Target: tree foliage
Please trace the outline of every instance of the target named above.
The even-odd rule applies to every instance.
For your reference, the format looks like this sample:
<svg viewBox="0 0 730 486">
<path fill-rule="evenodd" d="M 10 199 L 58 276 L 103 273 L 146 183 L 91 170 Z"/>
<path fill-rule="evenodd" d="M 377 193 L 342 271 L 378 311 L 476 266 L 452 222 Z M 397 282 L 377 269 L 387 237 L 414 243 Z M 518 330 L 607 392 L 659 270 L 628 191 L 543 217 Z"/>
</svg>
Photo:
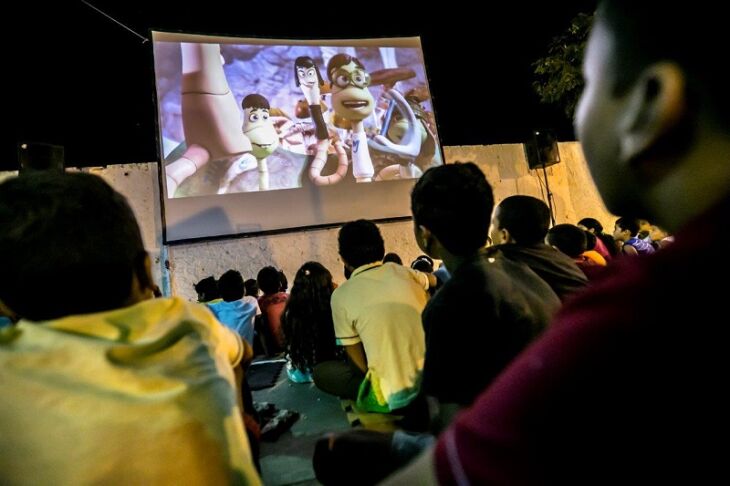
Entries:
<svg viewBox="0 0 730 486">
<path fill-rule="evenodd" d="M 581 67 L 588 34 L 594 15 L 581 13 L 572 19 L 570 27 L 551 41 L 548 48 L 548 54 L 533 63 L 534 72 L 536 79 L 533 83 L 533 87 L 543 103 L 559 105 L 571 120 L 572 119 L 584 82 L 581 72 Z"/>
</svg>

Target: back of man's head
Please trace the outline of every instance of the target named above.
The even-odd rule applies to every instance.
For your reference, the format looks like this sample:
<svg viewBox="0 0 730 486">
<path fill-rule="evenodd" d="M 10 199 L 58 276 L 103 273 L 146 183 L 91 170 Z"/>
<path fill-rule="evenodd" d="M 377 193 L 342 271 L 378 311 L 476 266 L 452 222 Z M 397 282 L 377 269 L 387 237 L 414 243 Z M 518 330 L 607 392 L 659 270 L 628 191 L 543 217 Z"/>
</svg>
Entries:
<svg viewBox="0 0 730 486">
<path fill-rule="evenodd" d="M 381 261 L 385 253 L 383 239 L 378 228 L 373 222 L 363 219 L 346 223 L 340 230 L 338 236 L 339 253 L 345 263 L 354 269 L 366 264 Z"/>
<path fill-rule="evenodd" d="M 521 195 L 509 196 L 498 204 L 496 215 L 498 229 L 506 229 L 514 243 L 521 245 L 533 245 L 544 242 L 550 223 L 550 212 L 546 204 L 542 200 L 529 196 Z"/>
<path fill-rule="evenodd" d="M 397 253 L 392 252 L 385 254 L 382 261 L 385 262 L 383 263 L 390 262 L 395 263 L 400 265 L 404 264 L 403 263 L 401 258 Z"/>
<path fill-rule="evenodd" d="M 145 266 L 146 255 L 138 225 L 132 211 L 124 198 L 99 177 L 83 173 L 59 174 L 35 173 L 8 180 L 0 185 L 0 266 L 2 273 L 0 280 L 0 300 L 22 317 L 32 320 L 44 320 L 108 310 L 128 305 L 132 292 L 133 276 L 136 275 L 142 290 L 151 286 Z"/>
<path fill-rule="evenodd" d="M 698 107 L 724 126 L 726 130 L 730 127 L 730 92 L 727 88 L 727 79 L 724 63 L 717 60 L 727 57 L 727 47 L 726 17 L 717 13 L 717 3 L 706 0 L 699 0 L 691 3 L 650 0 L 603 0 L 598 7 L 597 21 L 608 28 L 613 38 L 612 71 L 616 76 L 614 88 L 618 92 L 625 90 L 636 80 L 649 65 L 662 61 L 676 62 L 686 74 L 689 109 L 694 113 Z"/>
<path fill-rule="evenodd" d="M 601 223 L 597 220 L 593 218 L 582 218 L 577 224 L 584 227 L 588 230 L 592 230 L 596 235 L 603 233 L 603 227 Z"/>
<path fill-rule="evenodd" d="M 434 264 L 433 259 L 428 256 L 424 254 L 416 258 L 411 264 L 412 269 L 427 273 L 433 273 L 434 269 Z"/>
<path fill-rule="evenodd" d="M 248 296 L 258 297 L 259 291 L 259 287 L 256 279 L 249 279 L 244 282 L 245 295 Z"/>
<path fill-rule="evenodd" d="M 220 296 L 218 288 L 218 284 L 216 280 L 212 275 L 202 279 L 194 285 L 194 289 L 198 295 L 198 302 L 208 302 L 215 299 L 219 298 Z"/>
<path fill-rule="evenodd" d="M 272 266 L 267 266 L 260 270 L 257 275 L 257 279 L 258 287 L 260 288 L 264 295 L 270 295 L 279 292 L 281 288 L 281 279 L 279 270 Z"/>
<path fill-rule="evenodd" d="M 244 283 L 241 273 L 235 270 L 228 270 L 218 279 L 218 288 L 222 299 L 227 302 L 230 302 L 242 299 L 244 295 Z"/>
<path fill-rule="evenodd" d="M 475 164 L 470 162 L 449 164 L 432 168 L 425 172 L 414 187 L 411 196 L 411 207 L 415 224 L 427 228 L 439 241 L 442 246 L 455 255 L 468 256 L 485 246 L 489 232 L 490 216 L 493 208 L 494 200 L 491 187 L 482 172 Z"/>
<path fill-rule="evenodd" d="M 549 245 L 553 246 L 565 254 L 572 258 L 576 258 L 586 251 L 587 247 L 587 239 L 586 234 L 591 234 L 571 224 L 559 224 L 549 230 L 546 238 Z"/>
</svg>

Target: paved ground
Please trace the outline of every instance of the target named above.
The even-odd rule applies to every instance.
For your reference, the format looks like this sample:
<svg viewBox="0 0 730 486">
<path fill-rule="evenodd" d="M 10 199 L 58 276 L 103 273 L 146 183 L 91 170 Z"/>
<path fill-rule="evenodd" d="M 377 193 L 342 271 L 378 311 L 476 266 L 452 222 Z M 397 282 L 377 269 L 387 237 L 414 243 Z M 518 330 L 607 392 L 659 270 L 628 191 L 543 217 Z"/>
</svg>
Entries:
<svg viewBox="0 0 730 486">
<path fill-rule="evenodd" d="M 275 404 L 277 408 L 295 410 L 301 414 L 300 419 L 275 442 L 261 442 L 261 463 L 263 482 L 269 486 L 294 485 L 317 485 L 312 467 L 311 460 L 316 440 L 326 432 L 350 429 L 346 414 L 343 410 L 339 399 L 321 392 L 312 384 L 293 384 L 287 378 L 284 370 L 274 387 L 252 392 L 255 402 L 270 402 Z"/>
</svg>

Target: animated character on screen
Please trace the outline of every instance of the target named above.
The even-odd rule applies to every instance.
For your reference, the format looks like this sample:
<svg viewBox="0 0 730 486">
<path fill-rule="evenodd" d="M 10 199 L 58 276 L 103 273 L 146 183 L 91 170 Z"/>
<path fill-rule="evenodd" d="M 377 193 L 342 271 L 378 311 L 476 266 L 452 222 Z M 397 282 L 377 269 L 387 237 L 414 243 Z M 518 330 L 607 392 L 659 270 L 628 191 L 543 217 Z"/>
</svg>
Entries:
<svg viewBox="0 0 730 486">
<path fill-rule="evenodd" d="M 393 142 L 388 147 L 371 140 L 370 146 L 398 157 L 400 163 L 391 165 L 381 170 L 375 180 L 383 180 L 401 178 L 418 178 L 429 166 L 441 164 L 440 155 L 437 150 L 436 137 L 431 127 L 435 124 L 429 114 L 420 104 L 428 98 L 426 87 L 413 89 L 407 93 L 403 102 L 396 103 L 397 110 L 393 113 L 390 123 L 384 125 L 383 129 L 387 132 L 387 139 Z M 413 146 L 419 148 L 415 157 L 411 153 L 401 150 L 402 145 L 398 145 L 406 139 L 415 125 L 416 130 L 415 134 L 411 134 L 412 141 L 418 142 Z"/>
<path fill-rule="evenodd" d="M 318 140 L 324 140 L 328 138 L 328 132 L 323 117 L 320 103 L 321 99 L 320 90 L 320 86 L 324 85 L 324 81 L 313 59 L 307 56 L 301 56 L 295 59 L 295 80 L 296 84 L 301 90 L 308 105 L 310 115 L 315 124 L 316 132 L 316 136 Z"/>
<path fill-rule="evenodd" d="M 368 149 L 367 138 L 362 121 L 372 113 L 375 103 L 373 97 L 367 88 L 370 83 L 370 76 L 357 58 L 341 53 L 331 57 L 327 67 L 328 76 L 332 86 L 332 103 L 335 114 L 350 122 L 352 126 L 352 154 L 353 174 L 357 182 L 370 182 L 374 174 L 374 170 Z"/>
<path fill-rule="evenodd" d="M 239 173 L 256 167 L 256 158 L 251 154 L 252 145 L 239 128 L 240 114 L 238 107 L 224 74 L 219 44 L 181 43 L 182 71 L 181 96 L 183 127 L 187 148 L 181 157 L 165 166 L 167 197 L 173 197 L 179 185 L 212 160 L 220 160 L 231 164 Z"/>
<path fill-rule="evenodd" d="M 253 147 L 252 152 L 257 161 L 259 176 L 259 190 L 269 190 L 269 178 L 267 161 L 267 157 L 273 153 L 279 145 L 279 136 L 274 125 L 269 113 L 270 107 L 268 100 L 264 97 L 258 94 L 250 94 L 243 99 L 242 103 L 242 107 L 244 111 L 243 132 L 249 139 Z"/>
<path fill-rule="evenodd" d="M 350 122 L 352 126 L 352 152 L 353 174 L 358 182 L 368 182 L 372 180 L 374 169 L 370 156 L 368 145 L 380 151 L 403 157 L 404 163 L 386 167 L 375 179 L 411 178 L 420 176 L 420 170 L 412 164 L 417 157 L 421 149 L 421 138 L 418 132 L 419 123 L 411 107 L 399 92 L 391 88 L 385 90 L 386 96 L 390 97 L 408 125 L 401 139 L 395 143 L 381 135 L 376 135 L 373 140 L 368 142 L 362 121 L 373 112 L 375 101 L 367 88 L 372 80 L 358 59 L 346 54 L 337 54 L 331 58 L 328 67 L 328 75 L 332 85 L 332 103 L 335 114 Z"/>
<path fill-rule="evenodd" d="M 317 185 L 331 185 L 339 182 L 346 176 L 349 163 L 347 155 L 342 142 L 338 140 L 334 142 L 334 147 L 338 157 L 338 167 L 335 173 L 327 176 L 320 175 L 326 163 L 330 144 L 327 127 L 322 114 L 320 91 L 320 87 L 324 82 L 312 58 L 305 56 L 295 59 L 295 77 L 296 83 L 302 91 L 308 106 L 309 113 L 314 123 L 317 141 L 316 152 L 309 169 L 309 177 Z"/>
<path fill-rule="evenodd" d="M 422 125 L 414 111 L 414 107 L 397 91 L 393 89 L 388 89 L 385 94 L 394 101 L 395 113 L 393 117 L 394 123 L 387 123 L 382 127 L 387 136 L 377 135 L 370 143 L 371 148 L 397 157 L 398 163 L 390 165 L 380 170 L 375 180 L 405 179 L 418 178 L 422 173 L 422 169 L 415 162 L 421 159 L 421 154 L 426 135 L 423 131 Z"/>
</svg>

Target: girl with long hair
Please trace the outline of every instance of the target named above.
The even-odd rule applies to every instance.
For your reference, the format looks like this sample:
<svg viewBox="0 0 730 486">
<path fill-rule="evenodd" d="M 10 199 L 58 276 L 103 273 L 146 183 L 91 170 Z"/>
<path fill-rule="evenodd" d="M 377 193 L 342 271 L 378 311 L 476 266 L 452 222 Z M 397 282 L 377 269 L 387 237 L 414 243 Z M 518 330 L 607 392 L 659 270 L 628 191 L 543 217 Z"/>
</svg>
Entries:
<svg viewBox="0 0 730 486">
<path fill-rule="evenodd" d="M 312 381 L 311 372 L 314 366 L 322 362 L 342 358 L 342 351 L 336 344 L 330 302 L 331 296 L 335 286 L 331 273 L 324 266 L 317 262 L 307 262 L 297 271 L 282 319 L 282 327 L 285 335 L 288 358 L 287 372 L 291 381 L 299 383 Z"/>
</svg>

